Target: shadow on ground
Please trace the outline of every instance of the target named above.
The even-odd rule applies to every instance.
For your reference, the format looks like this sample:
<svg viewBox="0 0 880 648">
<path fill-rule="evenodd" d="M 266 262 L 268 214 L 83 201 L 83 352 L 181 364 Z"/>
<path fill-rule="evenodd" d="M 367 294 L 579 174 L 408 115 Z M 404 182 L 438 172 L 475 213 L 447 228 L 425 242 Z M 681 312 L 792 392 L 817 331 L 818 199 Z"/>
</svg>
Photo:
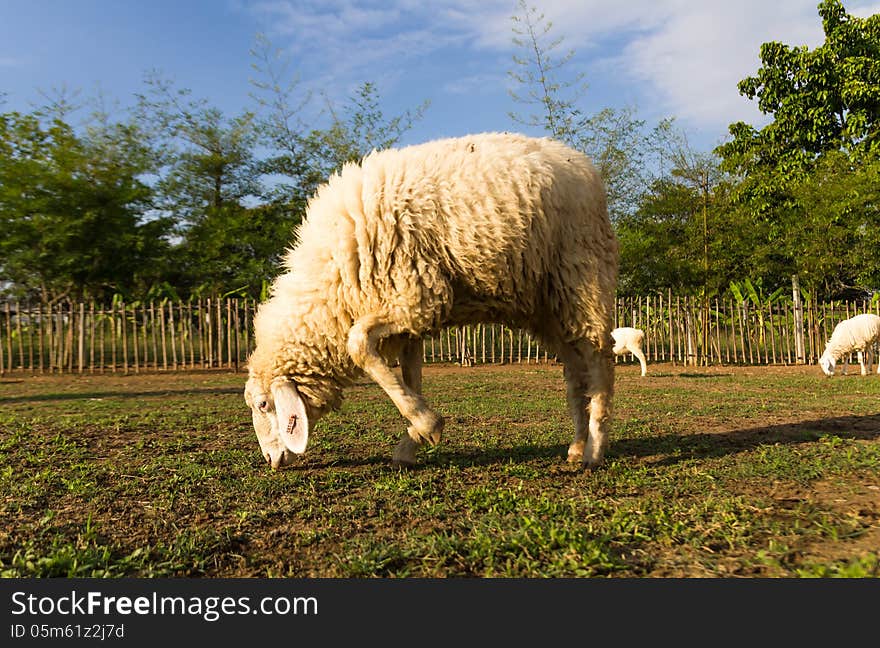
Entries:
<svg viewBox="0 0 880 648">
<path fill-rule="evenodd" d="M 867 441 L 880 439 L 880 414 L 864 416 L 845 416 L 706 433 L 672 434 L 636 439 L 611 439 L 606 458 L 644 457 L 656 457 L 655 465 L 671 465 L 685 460 L 718 458 L 743 452 L 767 445 L 792 445 L 815 442 L 825 436 Z M 482 466 L 507 463 L 520 460 L 565 458 L 567 449 L 566 444 L 540 445 L 519 444 L 514 446 L 501 446 L 477 452 L 462 452 L 439 449 L 429 458 L 416 466 L 416 470 L 447 464 L 463 467 Z M 390 453 L 386 458 L 381 455 L 355 459 L 327 462 L 321 465 L 309 464 L 302 466 L 312 469 L 322 467 L 366 465 L 390 462 Z"/>
</svg>

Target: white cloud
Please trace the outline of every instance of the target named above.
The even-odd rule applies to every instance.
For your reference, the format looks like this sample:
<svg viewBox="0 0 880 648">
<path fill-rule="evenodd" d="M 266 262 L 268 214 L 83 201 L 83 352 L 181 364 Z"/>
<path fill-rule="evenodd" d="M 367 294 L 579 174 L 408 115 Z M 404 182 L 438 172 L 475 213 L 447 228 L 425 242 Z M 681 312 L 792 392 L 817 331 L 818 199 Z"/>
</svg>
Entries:
<svg viewBox="0 0 880 648">
<path fill-rule="evenodd" d="M 505 87 L 508 83 L 508 77 L 504 72 L 495 73 L 477 74 L 454 79 L 445 83 L 442 87 L 443 91 L 450 94 L 474 96 L 486 92 L 491 88 Z"/>
<path fill-rule="evenodd" d="M 876 3 L 872 5 L 861 6 L 854 6 L 847 11 L 851 14 L 858 17 L 865 18 L 876 14 L 880 14 L 880 3 Z"/>
<path fill-rule="evenodd" d="M 553 25 L 551 35 L 564 37 L 563 47 L 577 50 L 572 67 L 587 71 L 588 82 L 594 74 L 607 74 L 618 83 L 627 81 L 639 97 L 659 113 L 676 116 L 692 127 L 723 131 L 730 122 L 742 119 L 755 123 L 760 117 L 753 103 L 738 94 L 737 82 L 758 70 L 760 44 L 771 40 L 814 47 L 824 38 L 815 0 L 704 0 L 696 3 L 691 0 L 529 0 Z M 416 0 L 269 0 L 246 5 L 249 12 L 262 18 L 270 34 L 285 39 L 283 45 L 310 70 L 319 69 L 325 79 L 377 78 L 377 72 L 390 74 L 410 61 L 441 55 L 447 47 L 487 57 L 484 71 L 469 70 L 461 79 L 445 82 L 443 89 L 450 93 L 463 92 L 469 81 L 499 82 L 507 71 L 490 68 L 499 54 L 512 52 L 512 15 L 520 12 L 515 0 L 487 0 L 478 4 L 468 0 L 446 0 L 427 3 Z M 845 3 L 852 15 L 865 16 L 880 12 L 880 4 L 853 0 Z"/>
</svg>

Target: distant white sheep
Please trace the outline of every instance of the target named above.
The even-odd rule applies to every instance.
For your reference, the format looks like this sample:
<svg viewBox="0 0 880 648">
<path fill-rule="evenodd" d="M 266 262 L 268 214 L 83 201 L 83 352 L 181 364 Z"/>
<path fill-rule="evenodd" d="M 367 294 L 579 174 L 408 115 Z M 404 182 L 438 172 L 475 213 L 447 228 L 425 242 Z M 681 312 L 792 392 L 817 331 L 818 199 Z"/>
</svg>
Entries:
<svg viewBox="0 0 880 648">
<path fill-rule="evenodd" d="M 552 139 L 490 132 L 369 154 L 360 164 L 348 164 L 316 192 L 285 261 L 286 271 L 274 280 L 270 299 L 260 305 L 253 321 L 256 346 L 248 361 L 249 376 L 244 392 L 264 458 L 274 468 L 285 466 L 306 449 L 311 427 L 321 415 L 340 406 L 343 388 L 365 373 L 381 386 L 410 424 L 392 456 L 396 464 L 413 465 L 419 445 L 439 443 L 444 423 L 421 396 L 422 336 L 450 325 L 497 322 L 529 330 L 561 359 L 575 431 L 567 459 L 589 469 L 601 464 L 606 449 L 614 382 L 611 328 L 618 269 L 618 244 L 607 213 L 605 189 L 599 175 L 586 156 Z M 391 369 L 395 360 L 400 360 L 401 375 Z"/>
<path fill-rule="evenodd" d="M 641 367 L 641 375 L 645 376 L 647 373 L 646 358 L 643 352 L 644 331 L 640 329 L 631 327 L 620 327 L 613 330 L 611 334 L 614 341 L 613 353 L 617 355 L 623 355 L 627 353 L 631 353 L 639 360 Z"/>
<path fill-rule="evenodd" d="M 873 362 L 873 347 L 880 339 L 880 317 L 869 313 L 857 315 L 849 319 L 842 321 L 836 325 L 822 355 L 819 360 L 819 365 L 826 376 L 834 376 L 836 362 L 842 358 L 844 361 L 842 374 L 846 374 L 849 355 L 854 351 L 857 352 L 861 370 L 861 375 L 867 375 Z M 880 374 L 880 362 L 876 373 Z"/>
</svg>

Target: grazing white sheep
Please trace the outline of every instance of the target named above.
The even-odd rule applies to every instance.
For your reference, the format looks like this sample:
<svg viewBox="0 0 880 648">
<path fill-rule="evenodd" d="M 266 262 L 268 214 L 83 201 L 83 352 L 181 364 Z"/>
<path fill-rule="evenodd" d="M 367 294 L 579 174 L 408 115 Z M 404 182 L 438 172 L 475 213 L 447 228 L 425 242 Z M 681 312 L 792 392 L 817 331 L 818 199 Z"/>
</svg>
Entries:
<svg viewBox="0 0 880 648">
<path fill-rule="evenodd" d="M 613 353 L 617 355 L 622 355 L 627 353 L 631 353 L 639 360 L 641 367 L 641 375 L 645 376 L 647 373 L 646 358 L 643 352 L 644 331 L 640 329 L 631 327 L 621 327 L 613 329 L 611 333 L 614 341 Z"/>
<path fill-rule="evenodd" d="M 844 359 L 842 374 L 846 374 L 849 355 L 852 351 L 857 351 L 862 375 L 867 375 L 873 361 L 873 347 L 880 339 L 880 316 L 868 313 L 858 315 L 842 321 L 836 325 L 822 355 L 819 359 L 819 365 L 826 376 L 834 376 L 836 362 L 842 358 Z M 880 374 L 880 362 L 876 373 Z"/>
<path fill-rule="evenodd" d="M 413 465 L 419 445 L 439 443 L 444 422 L 421 395 L 422 336 L 446 326 L 480 322 L 499 322 L 528 329 L 561 359 L 575 432 L 567 457 L 589 469 L 602 463 L 610 421 L 614 380 L 611 329 L 618 268 L 618 245 L 607 214 L 605 191 L 599 175 L 584 155 L 556 141 L 513 134 L 487 133 L 371 153 L 359 164 L 348 164 L 316 192 L 285 260 L 286 271 L 273 282 L 270 299 L 260 305 L 253 321 L 256 346 L 250 357 L 244 394 L 264 457 L 274 469 L 286 465 L 306 449 L 310 429 L 322 414 L 340 405 L 343 389 L 364 372 L 381 386 L 410 424 L 392 456 L 397 465 Z M 401 376 L 391 368 L 395 358 L 400 360 Z"/>
</svg>

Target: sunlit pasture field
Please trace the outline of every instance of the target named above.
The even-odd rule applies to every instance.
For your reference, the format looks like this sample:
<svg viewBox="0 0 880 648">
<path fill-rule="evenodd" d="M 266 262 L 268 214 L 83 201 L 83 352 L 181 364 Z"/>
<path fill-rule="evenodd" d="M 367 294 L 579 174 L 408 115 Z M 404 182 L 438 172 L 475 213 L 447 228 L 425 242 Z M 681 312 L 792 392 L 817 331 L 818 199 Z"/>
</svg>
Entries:
<svg viewBox="0 0 880 648">
<path fill-rule="evenodd" d="M 880 567 L 880 375 L 824 377 L 816 366 L 740 367 L 688 367 L 652 363 L 644 379 L 630 363 L 617 367 L 613 431 L 605 467 L 587 474 L 564 462 L 572 431 L 565 403 L 561 367 L 553 364 L 463 367 L 426 366 L 424 389 L 429 400 L 447 419 L 443 444 L 421 453 L 418 468 L 399 471 L 389 460 L 405 422 L 377 386 L 365 380 L 349 390 L 343 408 L 315 425 L 306 454 L 293 467 L 273 473 L 262 460 L 242 394 L 244 374 L 213 372 L 56 376 L 6 376 L 0 380 L 0 576 L 13 577 L 692 577 L 878 577 Z"/>
</svg>

